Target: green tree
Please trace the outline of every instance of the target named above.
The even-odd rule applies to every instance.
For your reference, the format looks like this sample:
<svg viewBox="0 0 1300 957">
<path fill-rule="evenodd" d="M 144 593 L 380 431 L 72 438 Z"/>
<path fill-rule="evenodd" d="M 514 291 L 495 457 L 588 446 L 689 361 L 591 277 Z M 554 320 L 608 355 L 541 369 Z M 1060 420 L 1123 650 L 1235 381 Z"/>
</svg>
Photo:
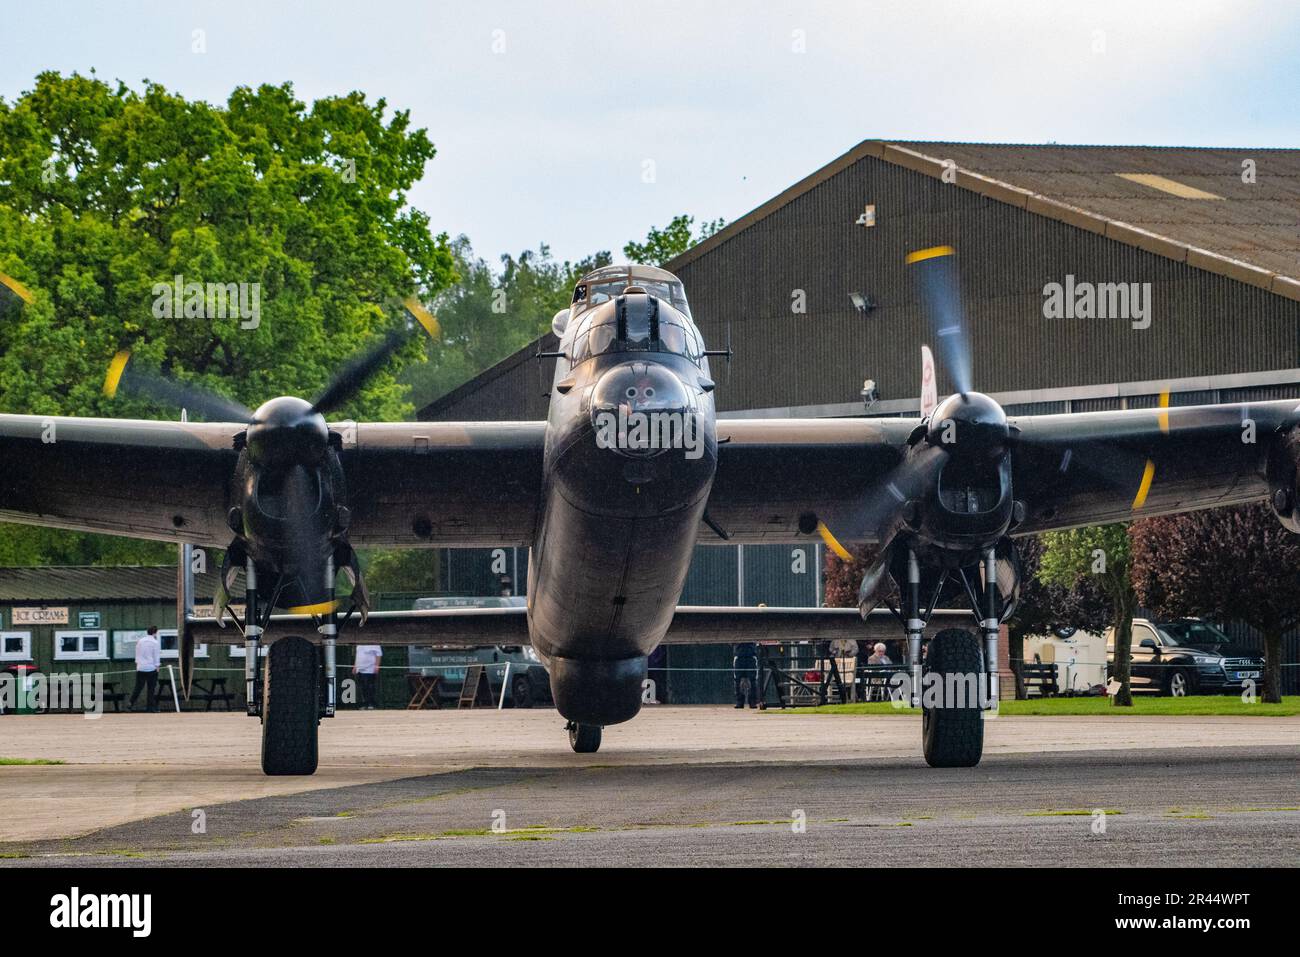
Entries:
<svg viewBox="0 0 1300 957">
<path fill-rule="evenodd" d="M 555 260 L 545 242 L 535 250 L 525 250 L 517 256 L 503 255 L 499 272 L 474 254 L 470 240 L 462 234 L 451 245 L 460 281 L 437 296 L 433 303 L 441 331 L 440 339 L 428 344 L 429 363 L 409 366 L 403 375 L 418 403 L 427 403 L 448 392 L 548 332 L 555 313 L 570 303 L 574 285 L 583 274 L 612 261 L 607 250 L 575 262 Z"/>
<path fill-rule="evenodd" d="M 661 266 L 678 256 L 692 246 L 708 238 L 726 226 L 722 218 L 702 223 L 698 233 L 693 234 L 694 217 L 683 214 L 674 217 L 663 230 L 652 226 L 644 242 L 629 241 L 622 249 L 629 262 Z"/>
<path fill-rule="evenodd" d="M 1088 630 L 1103 630 L 1110 622 L 1111 602 L 1100 588 L 1096 575 L 1087 575 L 1077 579 L 1069 588 L 1045 582 L 1040 574 L 1040 566 L 1045 545 L 1042 536 L 1028 536 L 1016 540 L 1022 563 L 1022 572 L 1020 598 L 1013 615 L 1007 622 L 1009 654 L 1016 677 L 1017 698 L 1025 697 L 1020 667 L 1024 657 L 1023 646 L 1025 637 L 1045 635 L 1062 626 Z"/>
<path fill-rule="evenodd" d="M 1134 587 L 1144 606 L 1169 617 L 1202 616 L 1219 619 L 1231 618 L 1244 621 L 1263 635 L 1265 645 L 1264 702 L 1281 702 L 1283 634 L 1300 624 L 1300 538 L 1282 527 L 1268 505 L 1262 503 L 1141 520 L 1131 527 Z"/>
<path fill-rule="evenodd" d="M 1085 576 L 1095 576 L 1096 583 L 1110 601 L 1114 634 L 1114 656 L 1113 675 L 1121 685 L 1113 700 L 1115 706 L 1131 706 L 1130 674 L 1132 619 L 1138 603 L 1131 575 L 1132 559 L 1128 528 L 1121 523 L 1046 533 L 1042 536 L 1044 548 L 1040 559 L 1039 576 L 1045 585 L 1073 590 Z"/>
<path fill-rule="evenodd" d="M 174 416 L 179 412 L 125 396 L 111 401 L 101 393 L 105 369 L 117 349 L 132 348 L 134 362 L 256 405 L 275 394 L 314 395 L 341 363 L 400 320 L 391 304 L 415 293 L 428 301 L 455 277 L 447 237 L 431 235 L 427 215 L 408 206 L 405 196 L 435 152 L 424 130 L 410 127 L 409 116 L 359 92 L 318 100 L 308 109 L 287 85 L 236 88 L 223 106 L 187 100 L 152 82 L 139 91 L 90 77 L 47 72 L 11 104 L 0 99 L 0 269 L 31 290 L 33 301 L 0 325 L 0 410 L 38 414 Z M 376 377 L 339 415 L 398 419 L 410 414 L 409 392 L 392 367 Z M 156 287 L 178 277 L 205 285 L 204 319 L 164 308 Z M 257 322 L 237 313 L 220 316 L 207 284 L 240 284 L 258 296 Z M 400 358 L 420 359 L 423 349 L 414 341 Z M 90 558 L 105 551 L 85 545 Z"/>
<path fill-rule="evenodd" d="M 440 552 L 435 549 L 372 549 L 363 551 L 361 556 L 367 586 L 372 595 L 387 592 L 422 592 L 431 596 L 438 588 L 438 583 Z"/>
</svg>

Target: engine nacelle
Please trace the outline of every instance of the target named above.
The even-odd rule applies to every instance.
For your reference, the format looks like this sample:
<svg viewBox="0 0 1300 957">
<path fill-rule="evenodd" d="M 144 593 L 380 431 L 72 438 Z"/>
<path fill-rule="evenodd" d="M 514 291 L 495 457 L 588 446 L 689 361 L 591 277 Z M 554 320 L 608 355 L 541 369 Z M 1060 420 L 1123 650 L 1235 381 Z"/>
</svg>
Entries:
<svg viewBox="0 0 1300 957">
<path fill-rule="evenodd" d="M 1269 502 L 1275 514 L 1284 527 L 1294 533 L 1300 534 L 1300 429 L 1292 428 L 1273 448 L 1268 459 L 1267 468 L 1270 490 Z"/>
<path fill-rule="evenodd" d="M 1011 525 L 1015 509 L 1012 486 L 1008 423 L 1002 406 L 987 396 L 973 392 L 949 397 L 937 407 L 928 424 L 925 442 L 948 453 L 936 481 L 919 504 L 914 529 L 922 539 L 943 548 L 962 551 L 983 546 L 1004 536 Z"/>
</svg>

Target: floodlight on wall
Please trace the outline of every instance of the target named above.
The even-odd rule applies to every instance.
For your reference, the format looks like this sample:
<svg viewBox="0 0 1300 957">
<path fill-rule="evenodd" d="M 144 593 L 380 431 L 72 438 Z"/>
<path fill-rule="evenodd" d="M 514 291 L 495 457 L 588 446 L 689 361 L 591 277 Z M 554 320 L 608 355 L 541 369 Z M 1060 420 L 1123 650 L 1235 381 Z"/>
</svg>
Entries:
<svg viewBox="0 0 1300 957">
<path fill-rule="evenodd" d="M 850 298 L 855 308 L 861 315 L 865 316 L 869 315 L 876 308 L 876 304 L 869 294 L 864 294 L 860 292 L 850 292 Z"/>
<path fill-rule="evenodd" d="M 877 401 L 878 397 L 877 387 L 874 379 L 865 379 L 860 393 L 865 407 L 869 408 Z"/>
</svg>

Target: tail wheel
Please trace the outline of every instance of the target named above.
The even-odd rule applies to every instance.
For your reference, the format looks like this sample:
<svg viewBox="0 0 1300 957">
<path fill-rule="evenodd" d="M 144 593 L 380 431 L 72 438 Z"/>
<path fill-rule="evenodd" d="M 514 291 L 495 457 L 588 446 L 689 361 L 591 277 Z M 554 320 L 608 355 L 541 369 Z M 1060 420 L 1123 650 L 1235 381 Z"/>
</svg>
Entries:
<svg viewBox="0 0 1300 957">
<path fill-rule="evenodd" d="M 318 736 L 321 671 L 315 646 L 304 637 L 288 636 L 271 643 L 266 658 L 262 712 L 262 768 L 266 775 L 312 775 L 318 764 Z"/>
<path fill-rule="evenodd" d="M 580 724 L 570 722 L 568 726 L 569 739 L 572 749 L 577 753 L 594 753 L 599 749 L 602 733 L 602 727 L 598 725 Z"/>
<path fill-rule="evenodd" d="M 922 728 L 924 758 L 931 767 L 972 767 L 980 762 L 983 746 L 983 724 L 978 691 L 983 677 L 983 660 L 978 635 L 962 629 L 950 629 L 939 632 L 930 642 L 924 672 L 936 674 L 936 678 L 922 684 L 923 706 Z M 942 707 L 924 707 L 927 694 L 932 698 L 943 688 Z M 959 676 L 963 680 L 946 680 L 948 675 Z M 960 695 L 949 695 L 953 689 L 960 689 Z"/>
<path fill-rule="evenodd" d="M 518 675 L 511 681 L 511 696 L 513 707 L 518 708 L 532 708 L 532 694 L 530 681 L 526 675 Z"/>
</svg>

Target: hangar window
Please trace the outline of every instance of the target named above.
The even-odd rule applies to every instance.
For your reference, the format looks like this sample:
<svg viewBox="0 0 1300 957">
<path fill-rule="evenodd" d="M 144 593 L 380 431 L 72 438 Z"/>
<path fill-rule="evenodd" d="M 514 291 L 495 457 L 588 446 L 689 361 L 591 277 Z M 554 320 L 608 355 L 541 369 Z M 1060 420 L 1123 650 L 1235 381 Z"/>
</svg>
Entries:
<svg viewBox="0 0 1300 957">
<path fill-rule="evenodd" d="M 148 633 L 145 629 L 114 631 L 112 649 L 114 659 L 134 659 L 136 643 Z M 177 629 L 160 629 L 157 635 L 160 645 L 160 658 L 164 660 L 179 660 L 179 644 Z M 195 658 L 208 658 L 207 644 L 197 644 L 195 648 Z"/>
<path fill-rule="evenodd" d="M 54 660 L 102 660 L 107 658 L 107 631 L 56 631 L 54 635 Z"/>
<path fill-rule="evenodd" d="M 0 660 L 7 661 L 32 661 L 31 648 L 31 632 L 0 632 Z"/>
</svg>

